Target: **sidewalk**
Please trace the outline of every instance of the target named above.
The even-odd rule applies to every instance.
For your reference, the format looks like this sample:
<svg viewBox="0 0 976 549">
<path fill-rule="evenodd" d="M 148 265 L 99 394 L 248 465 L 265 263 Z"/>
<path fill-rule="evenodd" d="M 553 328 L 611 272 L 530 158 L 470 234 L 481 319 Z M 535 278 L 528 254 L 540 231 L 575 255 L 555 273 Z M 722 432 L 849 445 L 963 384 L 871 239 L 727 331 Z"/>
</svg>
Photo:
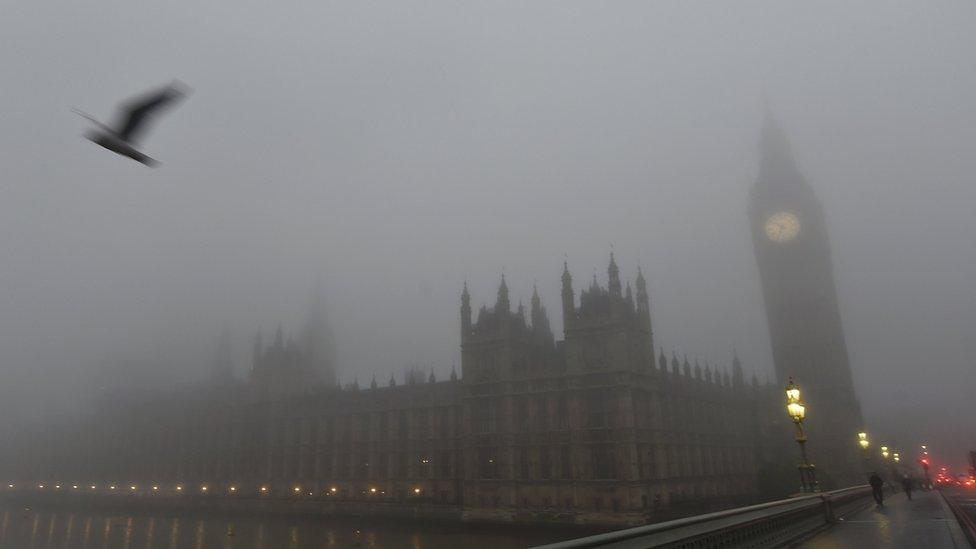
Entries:
<svg viewBox="0 0 976 549">
<path fill-rule="evenodd" d="M 923 492 L 915 491 L 911 501 L 902 493 L 886 498 L 885 507 L 879 508 L 873 504 L 868 508 L 848 516 L 822 532 L 798 545 L 806 549 L 881 548 L 969 549 L 968 544 L 955 518 L 937 491 Z"/>
</svg>

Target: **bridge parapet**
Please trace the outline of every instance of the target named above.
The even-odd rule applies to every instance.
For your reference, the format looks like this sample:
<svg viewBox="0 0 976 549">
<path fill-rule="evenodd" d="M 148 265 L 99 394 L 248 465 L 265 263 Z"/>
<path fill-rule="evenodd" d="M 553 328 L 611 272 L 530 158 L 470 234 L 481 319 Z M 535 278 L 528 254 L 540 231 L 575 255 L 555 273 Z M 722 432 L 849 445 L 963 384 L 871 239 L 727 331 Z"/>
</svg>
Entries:
<svg viewBox="0 0 976 549">
<path fill-rule="evenodd" d="M 541 546 L 535 549 L 576 549 L 591 548 L 636 549 L 665 547 L 670 548 L 745 547 L 753 548 L 778 547 L 808 536 L 842 517 L 873 502 L 870 486 L 862 485 L 834 491 L 792 498 L 622 530 Z"/>
</svg>

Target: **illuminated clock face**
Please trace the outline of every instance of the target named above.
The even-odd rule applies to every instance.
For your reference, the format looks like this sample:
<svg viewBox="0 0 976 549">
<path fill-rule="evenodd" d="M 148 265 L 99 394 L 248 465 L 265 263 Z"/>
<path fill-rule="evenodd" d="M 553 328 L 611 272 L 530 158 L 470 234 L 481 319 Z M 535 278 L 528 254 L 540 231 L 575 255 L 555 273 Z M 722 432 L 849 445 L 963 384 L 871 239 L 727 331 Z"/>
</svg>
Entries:
<svg viewBox="0 0 976 549">
<path fill-rule="evenodd" d="M 768 238 L 775 242 L 784 243 L 793 240 L 798 234 L 800 230 L 800 223 L 795 214 L 788 212 L 777 212 L 767 218 L 764 227 L 765 232 Z"/>
</svg>

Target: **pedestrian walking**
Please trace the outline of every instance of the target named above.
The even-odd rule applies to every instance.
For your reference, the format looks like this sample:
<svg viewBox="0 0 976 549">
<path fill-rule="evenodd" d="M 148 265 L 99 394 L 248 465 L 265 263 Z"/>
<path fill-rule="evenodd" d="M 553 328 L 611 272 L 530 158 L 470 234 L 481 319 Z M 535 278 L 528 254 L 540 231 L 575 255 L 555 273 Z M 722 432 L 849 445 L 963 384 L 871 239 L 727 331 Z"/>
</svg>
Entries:
<svg viewBox="0 0 976 549">
<path fill-rule="evenodd" d="M 908 475 L 904 475 L 901 480 L 902 486 L 909 500 L 913 499 L 912 498 L 912 491 L 913 485 L 911 477 Z"/>
<path fill-rule="evenodd" d="M 884 482 L 880 476 L 875 472 L 872 473 L 869 479 L 869 483 L 872 488 L 873 496 L 879 507 L 884 507 L 883 498 L 883 486 Z"/>
</svg>

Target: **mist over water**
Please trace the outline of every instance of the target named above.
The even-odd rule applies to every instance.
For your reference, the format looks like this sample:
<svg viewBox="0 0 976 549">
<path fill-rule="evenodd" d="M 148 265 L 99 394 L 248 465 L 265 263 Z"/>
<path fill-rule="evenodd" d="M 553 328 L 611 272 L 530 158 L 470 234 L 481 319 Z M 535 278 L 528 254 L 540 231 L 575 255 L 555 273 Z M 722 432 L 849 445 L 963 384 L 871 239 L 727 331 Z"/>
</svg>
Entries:
<svg viewBox="0 0 976 549">
<path fill-rule="evenodd" d="M 0 433 L 71 415 L 108 387 L 167 386 L 205 379 L 221 330 L 230 331 L 238 376 L 247 374 L 252 333 L 278 326 L 297 335 L 317 283 L 328 301 L 342 381 L 384 379 L 418 362 L 444 378 L 458 361 L 458 295 L 466 279 L 475 305 L 492 302 L 503 271 L 515 306 L 537 287 L 560 334 L 559 276 L 565 256 L 576 281 L 604 280 L 611 245 L 626 280 L 641 266 L 648 280 L 656 344 L 727 368 L 735 347 L 748 373 L 772 377 L 772 359 L 746 210 L 747 190 L 755 179 L 764 103 L 774 112 L 827 214 L 843 321 L 858 394 L 871 429 L 905 447 L 926 442 L 940 459 L 959 464 L 974 437 L 959 418 L 971 416 L 976 298 L 975 154 L 976 129 L 973 4 L 945 2 L 893 5 L 887 2 L 595 3 L 567 2 L 388 5 L 300 3 L 286 7 L 247 2 L 224 8 L 180 1 L 150 8 L 115 1 L 86 5 L 67 2 L 7 3 L 0 19 L 0 64 L 8 70 L 0 98 L 0 186 Z M 86 125 L 68 109 L 75 106 L 109 120 L 117 101 L 177 76 L 194 87 L 193 96 L 161 121 L 142 147 L 163 164 L 155 171 L 112 155 L 79 138 Z"/>
</svg>

